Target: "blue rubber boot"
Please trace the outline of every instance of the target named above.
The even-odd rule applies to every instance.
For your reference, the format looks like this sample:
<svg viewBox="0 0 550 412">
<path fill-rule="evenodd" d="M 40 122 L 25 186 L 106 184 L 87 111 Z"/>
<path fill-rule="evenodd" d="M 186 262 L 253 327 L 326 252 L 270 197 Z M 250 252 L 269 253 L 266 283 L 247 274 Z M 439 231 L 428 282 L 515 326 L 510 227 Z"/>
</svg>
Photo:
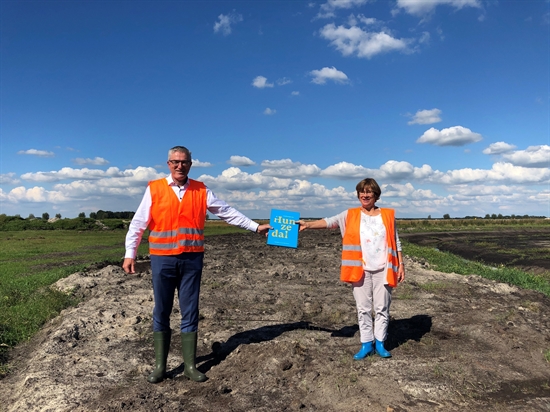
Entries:
<svg viewBox="0 0 550 412">
<path fill-rule="evenodd" d="M 361 350 L 352 357 L 356 360 L 359 360 L 363 359 L 368 356 L 374 354 L 374 350 L 373 343 L 372 341 L 370 342 L 362 343 Z"/>
<path fill-rule="evenodd" d="M 385 358 L 389 358 L 391 357 L 391 353 L 384 348 L 384 342 L 382 341 L 375 340 L 375 347 L 376 351 L 380 357 Z"/>
</svg>

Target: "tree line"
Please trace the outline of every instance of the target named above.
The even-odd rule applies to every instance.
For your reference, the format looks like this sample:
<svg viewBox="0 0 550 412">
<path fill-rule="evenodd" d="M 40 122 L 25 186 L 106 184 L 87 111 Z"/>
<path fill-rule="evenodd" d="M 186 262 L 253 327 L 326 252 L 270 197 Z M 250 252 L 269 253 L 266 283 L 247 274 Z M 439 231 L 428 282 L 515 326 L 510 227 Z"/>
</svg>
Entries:
<svg viewBox="0 0 550 412">
<path fill-rule="evenodd" d="M 54 219 L 50 219 L 50 214 L 45 211 L 39 219 L 32 212 L 27 218 L 23 218 L 18 214 L 11 216 L 4 214 L 0 214 L 0 231 L 6 231 L 29 230 L 94 230 L 117 229 L 123 229 L 127 228 L 128 222 L 134 217 L 134 212 L 122 211 L 124 212 L 116 212 L 100 210 L 96 212 L 91 212 L 87 218 L 84 212 L 79 213 L 78 218 L 62 218 L 61 214 L 57 213 Z"/>
</svg>

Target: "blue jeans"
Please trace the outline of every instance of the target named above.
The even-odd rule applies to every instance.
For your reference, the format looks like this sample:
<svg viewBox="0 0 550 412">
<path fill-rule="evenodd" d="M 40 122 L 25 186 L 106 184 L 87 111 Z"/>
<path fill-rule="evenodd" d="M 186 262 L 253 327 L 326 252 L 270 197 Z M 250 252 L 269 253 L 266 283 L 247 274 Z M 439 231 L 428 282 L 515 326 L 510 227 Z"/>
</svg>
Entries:
<svg viewBox="0 0 550 412">
<path fill-rule="evenodd" d="M 181 316 L 180 332 L 195 332 L 198 328 L 198 309 L 204 252 L 190 252 L 177 255 L 165 256 L 151 255 L 152 279 L 155 305 L 153 312 L 153 332 L 171 331 L 170 316 L 173 306 L 175 289 L 177 289 Z"/>
</svg>

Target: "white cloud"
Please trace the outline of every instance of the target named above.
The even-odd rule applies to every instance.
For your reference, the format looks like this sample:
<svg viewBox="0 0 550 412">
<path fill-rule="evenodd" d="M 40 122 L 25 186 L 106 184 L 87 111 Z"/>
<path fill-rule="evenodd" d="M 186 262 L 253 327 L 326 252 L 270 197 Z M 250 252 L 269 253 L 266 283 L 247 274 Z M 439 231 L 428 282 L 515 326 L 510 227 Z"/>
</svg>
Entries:
<svg viewBox="0 0 550 412">
<path fill-rule="evenodd" d="M 348 9 L 365 4 L 370 0 L 327 0 L 327 2 L 321 5 L 321 9 L 326 12 L 330 12 L 336 9 Z"/>
<path fill-rule="evenodd" d="M 277 84 L 280 86 L 292 83 L 292 80 L 285 77 L 282 78 L 277 80 Z"/>
<path fill-rule="evenodd" d="M 329 67 L 325 67 L 320 70 L 313 70 L 309 73 L 313 78 L 311 82 L 317 84 L 325 84 L 327 80 L 331 80 L 337 83 L 343 84 L 348 82 L 348 78 L 346 74 L 338 70 L 334 66 L 330 68 Z"/>
<path fill-rule="evenodd" d="M 374 25 L 379 25 L 382 23 L 375 18 L 368 18 L 361 14 L 357 15 L 351 14 L 348 18 L 348 25 L 352 26 L 356 26 L 359 22 L 369 26 Z"/>
<path fill-rule="evenodd" d="M 420 181 L 424 181 L 428 179 L 436 173 L 429 165 L 425 164 L 420 168 L 416 167 L 414 168 L 413 177 L 415 180 Z"/>
<path fill-rule="evenodd" d="M 272 109 L 268 107 L 268 108 L 265 109 L 263 113 L 266 115 L 273 115 L 277 112 L 276 111 L 275 109 Z"/>
<path fill-rule="evenodd" d="M 231 34 L 232 30 L 231 25 L 243 21 L 242 15 L 234 13 L 230 13 L 226 15 L 222 14 L 218 16 L 219 21 L 214 24 L 214 32 L 216 33 L 221 32 L 225 36 Z"/>
<path fill-rule="evenodd" d="M 122 171 L 115 167 L 110 167 L 105 171 L 97 169 L 90 169 L 86 168 L 80 169 L 66 167 L 56 171 L 44 172 L 26 173 L 21 175 L 21 179 L 29 181 L 40 182 L 52 182 L 75 179 L 82 180 L 96 180 L 106 178 L 137 178 L 139 182 L 147 181 L 158 178 L 159 174 L 154 168 L 142 167 L 138 167 L 135 169 L 129 169 Z"/>
<path fill-rule="evenodd" d="M 105 165 L 109 163 L 106 159 L 99 157 L 95 157 L 94 159 L 88 158 L 77 158 L 73 159 L 73 162 L 79 165 Z"/>
<path fill-rule="evenodd" d="M 442 120 L 440 116 L 442 111 L 436 108 L 435 108 L 430 110 L 420 110 L 416 112 L 411 121 L 408 122 L 409 125 L 416 124 L 431 124 L 439 122 Z"/>
<path fill-rule="evenodd" d="M 300 95 L 300 92 L 298 91 L 292 91 L 291 94 L 292 96 L 296 96 Z"/>
<path fill-rule="evenodd" d="M 273 83 L 269 83 L 267 82 L 267 78 L 263 76 L 257 76 L 257 77 L 253 79 L 252 85 L 257 88 L 261 88 L 260 89 L 268 87 L 269 88 L 274 87 L 274 85 Z"/>
<path fill-rule="evenodd" d="M 40 203 L 49 202 L 56 203 L 66 201 L 67 199 L 63 194 L 55 191 L 49 191 L 42 187 L 36 186 L 28 189 L 22 186 L 13 189 L 5 195 L 5 200 L 11 203 Z"/>
<path fill-rule="evenodd" d="M 228 163 L 233 166 L 244 166 L 244 167 L 257 165 L 256 164 L 256 163 L 247 157 L 243 156 L 239 156 L 233 155 L 235 156 L 231 156 L 227 163 Z"/>
<path fill-rule="evenodd" d="M 530 146 L 525 150 L 516 151 L 512 153 L 504 153 L 502 157 L 511 163 L 516 166 L 522 166 L 530 168 L 550 168 L 550 146 L 546 145 L 541 145 L 537 146 Z"/>
<path fill-rule="evenodd" d="M 526 188 L 518 192 L 518 187 L 505 185 L 496 185 L 492 186 L 486 185 L 465 184 L 463 185 L 457 185 L 450 187 L 451 190 L 465 197 L 492 197 L 505 195 L 508 196 L 521 192 L 521 196 L 527 192 Z"/>
<path fill-rule="evenodd" d="M 397 39 L 385 32 L 368 32 L 356 26 L 352 26 L 348 28 L 341 26 L 337 26 L 333 23 L 324 26 L 320 31 L 321 36 L 326 39 L 339 51 L 345 56 L 355 55 L 369 59 L 378 54 L 393 51 L 409 51 L 408 45 L 413 41 L 406 39 Z"/>
<path fill-rule="evenodd" d="M 321 171 L 320 176 L 325 177 L 339 179 L 358 179 L 360 180 L 368 176 L 372 176 L 377 173 L 372 169 L 368 169 L 360 165 L 358 166 L 348 162 L 340 162 L 334 165 L 332 165 Z"/>
<path fill-rule="evenodd" d="M 201 161 L 197 159 L 193 159 L 192 162 L 193 162 L 192 167 L 197 168 L 197 167 L 200 168 L 212 167 L 213 165 L 212 163 L 208 162 L 201 162 Z"/>
<path fill-rule="evenodd" d="M 422 33 L 418 40 L 418 43 L 423 44 L 429 44 L 431 39 L 431 36 L 429 32 L 422 32 Z"/>
<path fill-rule="evenodd" d="M 304 178 L 318 176 L 321 170 L 317 165 L 304 165 L 299 162 L 294 162 L 289 159 L 282 159 L 280 160 L 264 160 L 260 165 L 266 169 L 261 172 L 263 176 L 271 176 L 283 178 Z"/>
<path fill-rule="evenodd" d="M 435 172 L 431 180 L 432 182 L 446 185 L 450 184 L 454 185 L 458 184 L 471 183 L 487 184 L 500 183 L 523 184 L 547 184 L 550 180 L 550 168 L 531 168 L 516 166 L 510 163 L 499 162 L 494 164 L 490 170 L 465 168 L 464 169 L 452 170 L 445 173 Z"/>
<path fill-rule="evenodd" d="M 208 175 L 201 175 L 198 179 L 206 184 L 209 188 L 220 188 L 226 190 L 237 190 L 242 191 L 260 188 L 270 189 L 287 189 L 291 183 L 291 179 L 281 179 L 274 177 L 265 176 L 259 173 L 250 174 L 242 171 L 236 167 L 230 167 L 216 177 Z"/>
<path fill-rule="evenodd" d="M 511 151 L 515 149 L 517 147 L 514 145 L 503 142 L 497 142 L 490 144 L 487 148 L 483 150 L 483 154 L 492 155 L 494 155 L 506 153 Z"/>
<path fill-rule="evenodd" d="M 416 143 L 427 143 L 439 146 L 462 146 L 470 143 L 474 143 L 482 140 L 482 136 L 480 134 L 473 132 L 469 129 L 461 126 L 456 126 L 447 128 L 440 131 L 434 128 L 431 128 L 424 133 L 421 137 L 417 139 Z"/>
<path fill-rule="evenodd" d="M 28 150 L 22 150 L 17 152 L 17 154 L 24 155 L 31 155 L 41 157 L 53 157 L 55 153 L 48 151 L 34 149 L 30 149 Z"/>
<path fill-rule="evenodd" d="M 381 197 L 382 200 L 389 197 L 396 197 L 403 198 L 411 200 L 419 200 L 438 199 L 441 197 L 430 190 L 419 189 L 415 189 L 411 183 L 401 184 L 393 183 L 391 184 L 382 185 L 381 188 L 382 192 Z"/>
<path fill-rule="evenodd" d="M 19 179 L 17 179 L 15 173 L 11 172 L 10 173 L 2 174 L 0 174 L 0 184 L 12 185 L 15 184 L 19 183 Z"/>
<path fill-rule="evenodd" d="M 398 180 L 410 177 L 413 173 L 414 169 L 413 165 L 409 163 L 404 161 L 399 161 L 391 160 L 388 161 L 380 167 L 380 171 L 386 176 L 392 180 Z"/>
<path fill-rule="evenodd" d="M 432 13 L 436 7 L 440 5 L 448 5 L 457 9 L 461 9 L 465 7 L 470 7 L 481 8 L 481 2 L 478 0 L 397 0 L 396 10 L 403 10 L 407 13 L 418 16 L 421 16 Z"/>
</svg>

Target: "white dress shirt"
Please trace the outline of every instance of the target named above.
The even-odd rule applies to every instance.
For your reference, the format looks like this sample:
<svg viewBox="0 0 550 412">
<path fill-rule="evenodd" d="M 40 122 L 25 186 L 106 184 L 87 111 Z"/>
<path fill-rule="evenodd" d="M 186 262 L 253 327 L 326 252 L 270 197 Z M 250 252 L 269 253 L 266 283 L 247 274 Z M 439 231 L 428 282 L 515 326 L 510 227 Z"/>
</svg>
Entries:
<svg viewBox="0 0 550 412">
<path fill-rule="evenodd" d="M 141 202 L 130 224 L 125 243 L 126 250 L 125 257 L 135 259 L 138 247 L 141 241 L 142 236 L 151 221 L 151 216 L 150 212 L 152 203 L 152 199 L 149 185 L 145 192 Z M 206 189 L 207 199 L 207 210 L 229 224 L 255 232 L 259 225 L 222 200 L 217 198 L 215 194 L 207 187 Z M 181 187 L 176 184 L 171 175 L 166 177 L 168 184 L 181 201 L 189 185 L 189 180 Z"/>
</svg>

